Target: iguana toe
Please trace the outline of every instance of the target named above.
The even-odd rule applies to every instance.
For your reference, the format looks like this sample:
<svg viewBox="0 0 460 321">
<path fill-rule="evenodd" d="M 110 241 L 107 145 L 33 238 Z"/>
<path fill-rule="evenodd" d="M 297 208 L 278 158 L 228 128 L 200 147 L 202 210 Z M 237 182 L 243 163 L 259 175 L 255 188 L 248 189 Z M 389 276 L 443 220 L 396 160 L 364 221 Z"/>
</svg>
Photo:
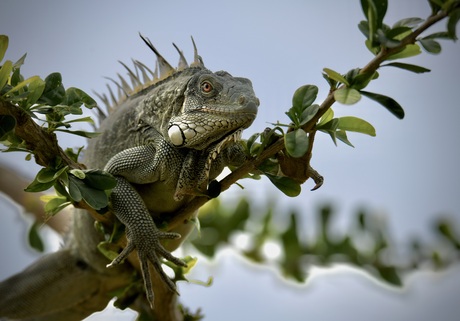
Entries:
<svg viewBox="0 0 460 321">
<path fill-rule="evenodd" d="M 140 263 L 142 275 L 144 281 L 147 298 L 153 309 L 154 296 L 153 287 L 151 281 L 149 266 L 149 262 L 150 262 L 163 281 L 171 291 L 177 293 L 175 283 L 167 276 L 162 267 L 161 257 L 179 266 L 187 267 L 187 264 L 180 259 L 174 256 L 167 250 L 163 246 L 160 241 L 164 239 L 177 239 L 181 237 L 179 233 L 165 232 L 157 230 L 150 233 L 148 237 L 144 236 L 141 237 L 132 235 L 129 230 L 127 232 L 128 244 L 123 250 L 107 267 L 112 267 L 121 263 L 127 258 L 132 251 L 137 250 L 138 256 Z"/>
</svg>

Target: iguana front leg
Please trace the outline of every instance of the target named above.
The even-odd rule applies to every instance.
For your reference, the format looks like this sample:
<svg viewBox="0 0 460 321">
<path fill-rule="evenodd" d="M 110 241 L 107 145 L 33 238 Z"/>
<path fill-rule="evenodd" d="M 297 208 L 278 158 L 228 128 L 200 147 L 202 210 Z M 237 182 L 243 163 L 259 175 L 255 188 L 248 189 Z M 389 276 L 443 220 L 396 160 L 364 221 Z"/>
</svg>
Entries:
<svg viewBox="0 0 460 321">
<path fill-rule="evenodd" d="M 147 298 L 153 307 L 154 294 L 149 271 L 149 266 L 148 262 L 150 261 L 163 280 L 172 291 L 176 291 L 175 285 L 165 273 L 161 266 L 160 256 L 180 266 L 187 266 L 183 261 L 175 257 L 161 245 L 160 240 L 165 239 L 176 239 L 181 237 L 180 234 L 160 231 L 156 226 L 144 202 L 141 197 L 129 182 L 130 181 L 138 182 L 146 180 L 151 182 L 156 175 L 155 171 L 157 167 L 154 161 L 155 149 L 153 145 L 148 145 L 128 149 L 114 156 L 108 163 L 105 170 L 114 175 L 117 180 L 117 185 L 113 190 L 111 196 L 111 203 L 114 213 L 117 217 L 126 227 L 126 233 L 128 244 L 123 250 L 108 266 L 109 267 L 119 264 L 134 250 L 137 250 L 145 286 Z"/>
</svg>

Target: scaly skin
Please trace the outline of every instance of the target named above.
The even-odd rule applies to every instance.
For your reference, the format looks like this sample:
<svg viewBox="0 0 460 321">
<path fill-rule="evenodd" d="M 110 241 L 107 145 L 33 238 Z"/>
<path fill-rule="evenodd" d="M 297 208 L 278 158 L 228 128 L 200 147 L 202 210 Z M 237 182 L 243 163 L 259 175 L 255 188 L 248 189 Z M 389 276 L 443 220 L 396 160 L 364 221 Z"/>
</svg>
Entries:
<svg viewBox="0 0 460 321">
<path fill-rule="evenodd" d="M 217 177 L 226 166 L 242 164 L 246 157 L 238 140 L 242 131 L 252 123 L 256 115 L 259 102 L 248 79 L 234 77 L 223 71 L 213 73 L 205 68 L 196 52 L 193 67 L 181 67 L 179 71 L 171 72 L 169 64 L 161 57 L 149 41 L 143 39 L 158 56 L 160 68 L 166 69 L 163 79 L 129 97 L 117 107 L 100 126 L 101 135 L 90 141 L 84 161 L 88 168 L 104 169 L 116 177 L 117 183 L 111 194 L 111 210 L 126 227 L 127 245 L 111 263 L 95 248 L 104 238 L 93 227 L 94 221 L 84 210 L 76 210 L 72 229 L 65 248 L 37 262 L 28 269 L 0 283 L 0 316 L 28 320 L 78 320 L 105 307 L 116 289 L 124 288 L 132 282 L 132 267 L 122 263 L 132 251 L 136 251 L 140 262 L 147 298 L 153 308 L 154 295 L 149 268 L 150 263 L 171 291 L 176 291 L 175 285 L 164 272 L 161 266 L 161 259 L 165 258 L 177 265 L 185 266 L 184 262 L 169 253 L 181 244 L 193 227 L 189 221 L 171 231 L 161 231 L 156 226 L 171 218 L 197 195 L 207 194 L 207 185 Z M 62 288 L 72 288 L 66 300 L 61 300 Z M 19 304 L 25 296 L 31 308 Z M 40 304 L 45 295 L 48 300 Z M 31 287 L 37 290 L 30 294 Z"/>
</svg>

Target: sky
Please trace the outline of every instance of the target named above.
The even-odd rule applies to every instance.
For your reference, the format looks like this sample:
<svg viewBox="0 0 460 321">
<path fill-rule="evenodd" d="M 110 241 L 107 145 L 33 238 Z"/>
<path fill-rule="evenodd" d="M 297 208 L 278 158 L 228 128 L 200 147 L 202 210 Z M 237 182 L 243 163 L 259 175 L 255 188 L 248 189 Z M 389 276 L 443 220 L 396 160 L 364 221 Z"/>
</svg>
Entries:
<svg viewBox="0 0 460 321">
<path fill-rule="evenodd" d="M 292 93 L 303 84 L 316 84 L 319 88 L 318 103 L 326 96 L 328 87 L 320 73 L 326 67 L 344 73 L 353 68 L 364 66 L 372 57 L 357 26 L 364 18 L 358 1 L 214 1 L 50 1 L 3 0 L 0 4 L 0 33 L 11 37 L 6 59 L 16 60 L 27 51 L 27 59 L 22 71 L 25 76 L 39 75 L 43 77 L 54 71 L 61 72 L 66 87 L 74 86 L 89 92 L 107 92 L 105 76 L 112 77 L 125 72 L 118 61 L 130 62 L 133 57 L 153 67 L 155 58 L 138 37 L 139 32 L 150 38 L 157 48 L 172 65 L 179 59 L 171 43 L 177 44 L 192 61 L 193 51 L 190 36 L 194 38 L 206 66 L 212 71 L 225 70 L 236 76 L 249 78 L 261 103 L 256 121 L 242 136 L 261 131 L 275 121 L 288 122 L 284 112 L 290 107 Z M 381 68 L 379 78 L 366 89 L 393 97 L 405 108 L 405 120 L 398 120 L 379 105 L 365 99 L 353 106 L 333 105 L 336 116 L 352 115 L 366 119 L 376 127 L 377 137 L 352 134 L 348 135 L 355 148 L 343 145 L 335 146 L 327 135 L 316 135 L 312 164 L 326 179 L 323 188 L 309 193 L 310 181 L 300 196 L 294 199 L 285 197 L 267 182 L 243 182 L 251 199 L 262 204 L 269 199 L 277 199 L 280 209 L 301 208 L 304 212 L 301 223 L 307 229 L 312 227 L 315 211 L 321 204 L 332 202 L 339 213 L 337 229 L 347 227 L 355 210 L 364 206 L 383 217 L 397 241 L 402 243 L 413 235 L 426 237 L 434 218 L 441 215 L 460 222 L 460 176 L 457 166 L 460 162 L 457 124 L 460 114 L 458 92 L 460 44 L 442 41 L 443 51 L 438 55 L 423 54 L 403 61 L 432 69 L 430 73 L 420 75 L 389 68 Z M 268 320 L 302 320 L 309 316 L 314 320 L 331 320 L 344 319 L 367 320 L 372 316 L 376 320 L 430 320 L 441 315 L 443 320 L 454 320 L 460 309 L 454 299 L 460 294 L 459 268 L 454 268 L 444 273 L 421 272 L 411 276 L 402 292 L 385 289 L 358 271 L 345 268 L 315 271 L 316 276 L 306 286 L 298 287 L 283 283 L 268 269 L 252 267 L 225 251 L 212 263 L 201 262 L 197 275 L 214 274 L 215 284 L 209 289 L 187 284 L 181 287 L 181 299 L 189 306 L 202 307 L 209 320 L 221 319 L 223 312 L 229 319 L 252 320 L 255 316 Z M 28 227 L 19 216 L 17 207 L 0 195 L 1 216 L 0 249 L 3 257 L 0 280 L 25 267 L 38 256 L 25 249 L 24 234 Z M 390 1 L 386 20 L 389 25 L 405 17 L 425 17 L 430 13 L 427 1 L 418 0 Z M 32 177 L 38 168 L 23 161 L 24 154 L 0 154 L 0 164 L 7 165 Z M 84 145 L 84 140 L 63 136 L 60 143 L 69 148 Z M 104 312 L 119 320 L 132 320 L 132 315 L 110 310 Z M 235 187 L 220 198 L 231 201 L 240 191 Z M 442 21 L 432 32 L 444 29 Z M 93 316 L 92 321 L 105 316 Z"/>
</svg>

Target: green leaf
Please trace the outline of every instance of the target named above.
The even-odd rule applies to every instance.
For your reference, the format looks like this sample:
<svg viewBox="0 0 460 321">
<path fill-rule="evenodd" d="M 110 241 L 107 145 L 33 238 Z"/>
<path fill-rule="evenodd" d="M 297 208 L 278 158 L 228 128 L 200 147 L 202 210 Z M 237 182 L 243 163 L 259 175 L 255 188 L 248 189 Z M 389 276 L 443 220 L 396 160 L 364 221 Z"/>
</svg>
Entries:
<svg viewBox="0 0 460 321">
<path fill-rule="evenodd" d="M 403 69 L 416 73 L 422 73 L 429 72 L 432 70 L 423 67 L 411 64 L 410 64 L 394 62 L 393 63 L 389 63 L 387 64 L 381 65 L 381 67 L 388 66 L 390 66 Z"/>
<path fill-rule="evenodd" d="M 26 52 L 22 57 L 21 57 L 13 64 L 13 68 L 17 70 L 24 64 L 27 54 Z"/>
<path fill-rule="evenodd" d="M 325 124 L 332 120 L 334 116 L 334 113 L 332 109 L 333 108 L 329 108 L 322 116 L 319 121 L 317 125 L 317 128 L 324 125 Z"/>
<path fill-rule="evenodd" d="M 7 50 L 9 42 L 9 40 L 8 36 L 4 35 L 0 35 L 0 62 L 2 61 Z"/>
<path fill-rule="evenodd" d="M 407 44 L 403 50 L 399 52 L 394 54 L 387 58 L 387 60 L 393 60 L 411 57 L 415 56 L 421 53 L 420 47 L 416 44 L 409 44 L 408 46 Z"/>
<path fill-rule="evenodd" d="M 352 79 L 350 87 L 355 89 L 360 90 L 364 88 L 368 85 L 371 80 L 376 79 L 378 75 L 376 71 L 371 73 L 367 72 L 368 73 L 360 73 L 358 74 Z"/>
<path fill-rule="evenodd" d="M 0 115 L 0 141 L 6 139 L 6 135 L 7 135 L 15 128 L 16 124 L 16 120 L 13 116 L 7 115 Z"/>
<path fill-rule="evenodd" d="M 396 27 L 388 30 L 384 33 L 387 38 L 392 40 L 393 41 L 400 43 L 399 41 L 401 40 L 412 32 L 411 28 L 407 27 Z"/>
<path fill-rule="evenodd" d="M 282 192 L 286 195 L 290 197 L 295 197 L 299 195 L 301 191 L 301 187 L 299 183 L 295 182 L 292 178 L 276 176 L 269 174 L 266 173 L 267 178 Z"/>
<path fill-rule="evenodd" d="M 33 76 L 21 82 L 6 92 L 3 96 L 6 96 L 18 91 L 23 88 L 27 86 L 31 83 L 38 81 L 36 80 L 41 80 L 39 76 Z"/>
<path fill-rule="evenodd" d="M 67 165 L 65 166 L 64 166 L 57 171 L 56 172 L 54 176 L 54 179 L 56 179 L 60 178 L 62 174 L 68 170 L 69 166 Z"/>
<path fill-rule="evenodd" d="M 376 22 L 376 26 L 377 28 L 381 28 L 383 24 L 383 20 L 385 16 L 387 9 L 388 5 L 387 0 L 361 0 L 361 5 L 366 16 L 366 14 L 368 14 L 370 8 L 372 10 L 375 15 Z"/>
<path fill-rule="evenodd" d="M 317 113 L 319 109 L 319 105 L 315 104 L 314 104 L 304 110 L 301 115 L 300 120 L 300 126 L 302 126 L 311 120 Z"/>
<path fill-rule="evenodd" d="M 38 173 L 36 177 L 36 180 L 40 183 L 46 183 L 53 182 L 56 178 L 55 179 L 56 170 L 53 168 L 48 167 L 46 168 L 42 168 Z"/>
<path fill-rule="evenodd" d="M 457 40 L 456 30 L 457 24 L 460 19 L 460 8 L 457 8 L 450 13 L 449 16 L 447 24 L 447 31 L 450 38 L 454 40 Z"/>
<path fill-rule="evenodd" d="M 73 87 L 66 89 L 64 102 L 63 104 L 71 106 L 75 106 L 79 107 L 83 104 L 88 108 L 92 108 L 96 106 L 97 105 L 96 101 L 87 94 L 82 90 L 74 87 Z"/>
<path fill-rule="evenodd" d="M 393 285 L 398 287 L 402 286 L 402 282 L 400 277 L 396 268 L 392 266 L 382 266 L 378 267 L 377 271 L 382 279 L 388 282 Z"/>
<path fill-rule="evenodd" d="M 441 0 L 428 0 L 431 8 L 432 10 L 432 14 L 434 15 L 439 12 L 440 9 L 441 11 L 442 4 L 443 3 L 439 1 Z"/>
<path fill-rule="evenodd" d="M 54 181 L 50 181 L 45 183 L 41 183 L 37 180 L 37 176 L 34 181 L 26 187 L 25 191 L 28 192 L 40 192 L 45 191 L 52 187 L 54 185 Z"/>
<path fill-rule="evenodd" d="M 64 129 L 60 129 L 58 128 L 54 130 L 57 131 L 63 132 L 80 136 L 87 138 L 92 138 L 96 137 L 101 134 L 100 133 L 92 132 L 88 132 L 79 130 L 73 131 Z"/>
<path fill-rule="evenodd" d="M 53 216 L 67 206 L 71 204 L 65 197 L 61 197 L 59 196 L 51 199 L 46 203 L 44 209 L 47 215 L 49 216 Z"/>
<path fill-rule="evenodd" d="M 300 260 L 304 254 L 302 248 L 298 235 L 297 229 L 296 215 L 293 213 L 290 218 L 290 224 L 286 231 L 282 233 L 281 238 L 283 249 L 284 257 L 282 260 L 281 265 L 284 275 L 293 278 L 299 282 L 305 281 L 306 276 L 305 272 L 301 264 L 302 260 Z"/>
<path fill-rule="evenodd" d="M 106 193 L 103 191 L 92 188 L 88 188 L 85 184 L 83 189 L 80 185 L 80 189 L 83 198 L 88 205 L 97 210 L 103 209 L 104 208 L 108 206 L 109 201 Z"/>
<path fill-rule="evenodd" d="M 84 117 L 70 120 L 68 121 L 63 122 L 67 124 L 78 122 L 86 122 L 94 125 L 94 121 L 93 120 L 89 115 L 88 117 Z"/>
<path fill-rule="evenodd" d="M 336 81 L 344 84 L 347 86 L 349 86 L 350 85 L 348 81 L 346 80 L 344 76 L 343 76 L 337 72 L 328 68 L 323 68 L 323 70 L 327 75 L 330 78 Z"/>
<path fill-rule="evenodd" d="M 82 200 L 82 194 L 80 191 L 79 185 L 84 183 L 74 176 L 70 175 L 69 176 L 69 183 L 68 187 L 69 193 L 70 196 L 73 201 L 78 202 Z"/>
<path fill-rule="evenodd" d="M 381 29 L 383 25 L 383 19 L 386 13 L 387 7 L 387 0 L 361 0 L 361 6 L 368 22 L 368 39 L 371 45 L 373 46 L 377 44 L 374 37 L 378 29 Z"/>
<path fill-rule="evenodd" d="M 78 202 L 82 199 L 90 206 L 96 210 L 100 210 L 108 205 L 108 199 L 107 194 L 103 191 L 86 185 L 84 181 L 79 179 L 72 175 L 69 175 L 69 192 L 72 199 Z"/>
<path fill-rule="evenodd" d="M 12 62 L 9 60 L 8 60 L 1 66 L 0 73 L 0 90 L 6 85 L 10 76 L 13 66 L 12 67 Z"/>
<path fill-rule="evenodd" d="M 441 52 L 441 45 L 436 41 L 432 39 L 428 39 L 424 38 L 422 39 L 418 39 L 418 40 L 424 49 L 428 52 L 433 54 L 437 54 Z"/>
<path fill-rule="evenodd" d="M 317 129 L 321 131 L 329 134 L 335 145 L 337 145 L 336 138 L 336 133 L 338 126 L 338 124 L 339 122 L 337 118 L 334 118 L 329 121 L 320 125 L 317 125 Z"/>
<path fill-rule="evenodd" d="M 337 130 L 335 133 L 335 137 L 344 143 L 352 147 L 354 147 L 353 145 L 348 139 L 346 132 L 343 130 Z"/>
<path fill-rule="evenodd" d="M 62 77 L 60 73 L 52 73 L 45 78 L 45 88 L 43 93 L 38 102 L 46 105 L 53 106 L 57 105 L 62 102 L 65 96 L 65 91 L 64 87 L 62 83 Z"/>
<path fill-rule="evenodd" d="M 28 234 L 28 240 L 31 247 L 40 252 L 44 252 L 44 245 L 42 240 L 38 232 L 38 229 L 40 225 L 38 222 L 34 222 L 34 223 L 31 227 Z"/>
<path fill-rule="evenodd" d="M 409 18 L 405 18 L 398 21 L 393 25 L 393 29 L 399 27 L 407 27 L 412 28 L 416 27 L 420 24 L 424 22 L 424 20 L 420 18 L 416 17 L 413 17 Z"/>
<path fill-rule="evenodd" d="M 297 89 L 294 94 L 292 100 L 293 107 L 301 112 L 303 111 L 312 104 L 315 100 L 317 96 L 318 92 L 318 87 L 317 87 L 313 85 L 304 85 Z"/>
<path fill-rule="evenodd" d="M 361 23 L 358 24 L 358 28 L 363 34 L 366 38 L 369 38 L 369 25 L 368 21 L 363 21 L 365 20 L 359 22 Z"/>
<path fill-rule="evenodd" d="M 400 41 L 392 38 L 386 35 L 383 31 L 384 30 L 379 29 L 378 31 L 377 29 L 378 42 L 383 46 L 388 48 L 392 48 L 396 47 L 400 45 Z"/>
<path fill-rule="evenodd" d="M 29 84 L 28 89 L 27 102 L 28 106 L 31 106 L 36 103 L 41 96 L 45 88 L 45 82 L 41 79 L 38 77 L 35 79 Z"/>
<path fill-rule="evenodd" d="M 353 88 L 345 87 L 341 88 L 340 88 L 335 91 L 334 92 L 334 96 L 335 100 L 343 104 L 350 105 L 356 103 L 361 99 L 361 95 L 359 91 Z"/>
<path fill-rule="evenodd" d="M 101 170 L 97 170 L 91 169 L 93 170 L 86 170 L 85 173 L 85 178 L 84 180 L 86 184 L 90 186 L 99 190 L 108 190 L 112 189 L 116 186 L 117 182 L 117 180 L 110 174 Z"/>
<path fill-rule="evenodd" d="M 289 132 L 284 136 L 286 149 L 290 156 L 295 158 L 302 157 L 307 151 L 309 146 L 309 142 L 308 135 L 303 129 L 300 128 L 293 131 Z"/>
<path fill-rule="evenodd" d="M 377 102 L 389 110 L 392 114 L 396 116 L 397 118 L 402 119 L 404 118 L 404 111 L 402 107 L 393 99 L 389 97 L 379 94 L 369 92 L 365 91 L 360 91 L 361 94 Z"/>
<path fill-rule="evenodd" d="M 86 176 L 84 171 L 79 169 L 72 169 L 71 168 L 70 173 L 75 176 L 79 179 L 84 179 Z"/>
<path fill-rule="evenodd" d="M 424 37 L 424 39 L 451 39 L 448 32 L 436 32 L 434 33 Z"/>
<path fill-rule="evenodd" d="M 346 117 L 342 117 L 338 118 L 338 124 L 337 128 L 340 129 L 347 131 L 351 131 L 369 135 L 372 136 L 376 136 L 375 128 L 369 123 L 366 121 L 362 119 L 352 116 L 344 116 Z"/>
<path fill-rule="evenodd" d="M 374 45 L 368 38 L 365 42 L 365 44 L 369 51 L 375 55 L 377 55 L 379 53 L 381 49 L 380 45 Z"/>
</svg>

